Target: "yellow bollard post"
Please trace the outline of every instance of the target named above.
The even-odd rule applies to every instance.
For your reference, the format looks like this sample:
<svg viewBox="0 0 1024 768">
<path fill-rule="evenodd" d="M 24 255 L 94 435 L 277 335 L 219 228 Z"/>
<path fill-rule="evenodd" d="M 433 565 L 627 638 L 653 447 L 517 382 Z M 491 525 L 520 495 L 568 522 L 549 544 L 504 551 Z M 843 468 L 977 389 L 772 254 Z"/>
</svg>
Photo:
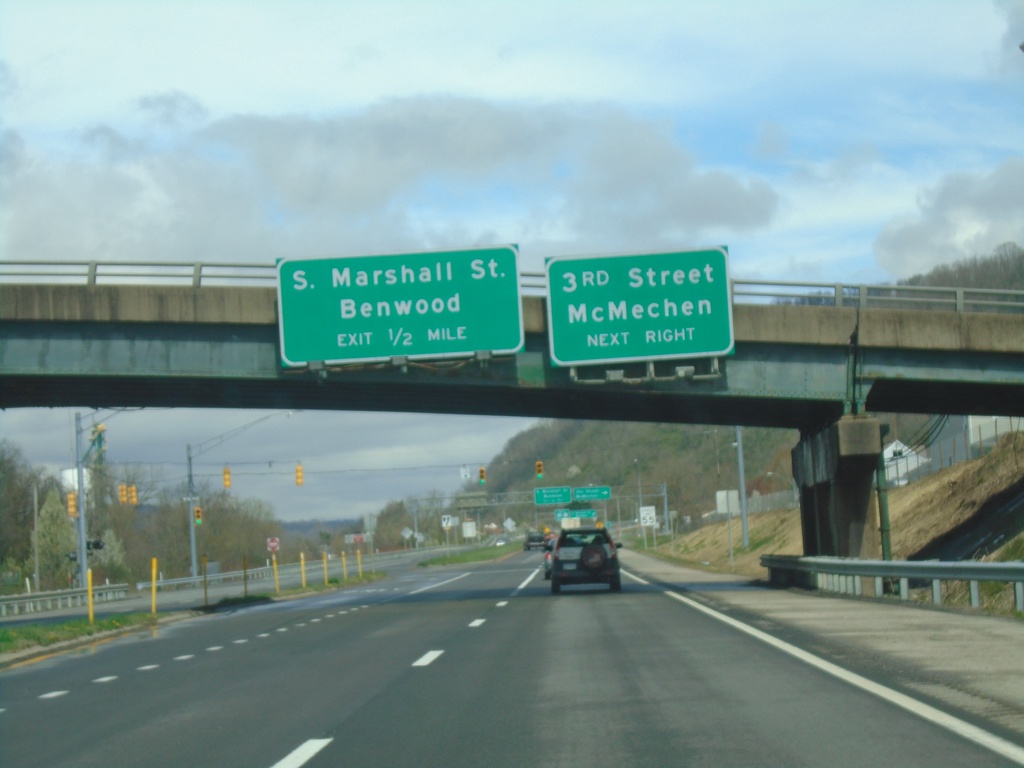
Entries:
<svg viewBox="0 0 1024 768">
<path fill-rule="evenodd" d="M 361 549 L 357 549 L 357 557 L 358 571 L 358 575 L 360 579 L 363 577 L 362 560 L 361 553 Z"/>
<path fill-rule="evenodd" d="M 87 569 L 87 591 L 88 619 L 90 625 L 94 623 L 93 587 L 92 576 L 92 569 Z"/>
<path fill-rule="evenodd" d="M 327 586 L 329 582 L 328 574 L 328 570 L 327 553 L 323 551 L 322 557 L 324 580 L 324 585 Z"/>
<path fill-rule="evenodd" d="M 156 557 L 151 558 L 151 611 L 154 616 L 156 613 L 157 578 L 158 570 L 158 562 Z"/>
<path fill-rule="evenodd" d="M 347 582 L 348 578 L 347 558 L 345 552 L 342 552 L 342 556 L 343 580 Z"/>
<path fill-rule="evenodd" d="M 275 592 L 279 594 L 280 593 L 279 580 L 278 570 L 276 558 L 276 554 L 272 554 L 272 564 L 274 576 L 275 586 Z"/>
<path fill-rule="evenodd" d="M 307 585 L 306 572 L 306 568 L 305 561 L 304 552 L 300 552 L 300 559 L 301 581 L 302 588 L 305 589 Z"/>
</svg>

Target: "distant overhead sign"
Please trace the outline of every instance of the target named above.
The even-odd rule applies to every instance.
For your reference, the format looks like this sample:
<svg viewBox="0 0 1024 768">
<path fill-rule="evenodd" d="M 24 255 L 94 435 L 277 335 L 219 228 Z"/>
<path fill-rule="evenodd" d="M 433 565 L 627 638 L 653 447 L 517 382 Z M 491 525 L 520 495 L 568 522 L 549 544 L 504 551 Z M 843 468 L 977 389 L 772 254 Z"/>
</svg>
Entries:
<svg viewBox="0 0 1024 768">
<path fill-rule="evenodd" d="M 601 500 L 610 499 L 611 495 L 611 490 L 609 486 L 586 486 L 584 487 L 575 487 L 573 490 L 573 498 L 578 501 L 591 500 Z"/>
<path fill-rule="evenodd" d="M 535 505 L 545 505 L 570 503 L 572 495 L 572 489 L 568 486 L 561 486 L 557 487 L 553 487 L 535 488 Z"/>
<path fill-rule="evenodd" d="M 513 354 L 524 346 L 517 250 L 513 245 L 455 251 L 313 259 L 284 258 L 277 262 L 280 354 L 283 365 L 296 366 L 317 362 L 332 364 L 384 361 L 394 358 L 420 359 L 471 356 L 478 352 Z"/>
<path fill-rule="evenodd" d="M 726 247 L 705 250 L 617 256 L 557 257 L 549 259 L 546 265 L 549 292 L 547 304 L 549 341 L 552 363 L 561 366 L 718 356 L 732 353 L 734 343 L 731 296 Z"/>
</svg>

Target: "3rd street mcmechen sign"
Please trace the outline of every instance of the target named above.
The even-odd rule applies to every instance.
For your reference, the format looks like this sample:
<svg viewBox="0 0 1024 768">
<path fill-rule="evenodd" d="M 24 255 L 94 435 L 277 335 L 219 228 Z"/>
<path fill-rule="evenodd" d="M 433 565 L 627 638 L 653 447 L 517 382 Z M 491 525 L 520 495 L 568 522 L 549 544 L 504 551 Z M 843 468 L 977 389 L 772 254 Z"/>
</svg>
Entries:
<svg viewBox="0 0 1024 768">
<path fill-rule="evenodd" d="M 472 356 L 476 353 L 515 354 L 524 344 L 517 248 L 510 246 L 451 251 L 312 259 L 283 258 L 277 262 L 280 352 L 283 365 L 298 366 L 321 361 L 327 364 L 378 362 L 397 358 L 420 359 Z"/>
<path fill-rule="evenodd" d="M 546 264 L 548 287 L 548 330 L 552 364 L 564 366 L 731 355 L 734 344 L 731 292 L 726 247 L 702 250 L 648 254 L 550 258 Z"/>
</svg>

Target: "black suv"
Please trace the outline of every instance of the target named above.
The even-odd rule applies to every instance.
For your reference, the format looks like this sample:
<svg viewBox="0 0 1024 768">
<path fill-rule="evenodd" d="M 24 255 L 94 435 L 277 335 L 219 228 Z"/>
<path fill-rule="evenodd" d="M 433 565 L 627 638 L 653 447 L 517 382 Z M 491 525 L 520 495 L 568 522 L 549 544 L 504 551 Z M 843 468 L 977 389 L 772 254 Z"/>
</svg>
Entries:
<svg viewBox="0 0 1024 768">
<path fill-rule="evenodd" d="M 551 557 L 551 594 L 559 594 L 562 584 L 585 583 L 608 583 L 611 591 L 621 591 L 620 565 L 617 551 L 621 544 L 616 544 L 603 526 L 562 530 L 554 546 Z"/>
<path fill-rule="evenodd" d="M 525 552 L 531 549 L 544 549 L 545 538 L 543 533 L 530 531 L 527 535 L 523 548 Z"/>
</svg>

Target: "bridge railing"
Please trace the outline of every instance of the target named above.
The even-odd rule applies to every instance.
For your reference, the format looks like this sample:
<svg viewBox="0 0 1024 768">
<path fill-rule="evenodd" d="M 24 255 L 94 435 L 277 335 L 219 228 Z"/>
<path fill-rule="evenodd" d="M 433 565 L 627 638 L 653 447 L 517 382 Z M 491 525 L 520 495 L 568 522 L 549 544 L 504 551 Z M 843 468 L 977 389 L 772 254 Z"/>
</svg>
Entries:
<svg viewBox="0 0 1024 768">
<path fill-rule="evenodd" d="M 1024 613 L 1024 562 L 926 561 L 897 561 L 867 560 L 831 557 L 805 557 L 778 555 L 763 555 L 760 559 L 761 565 L 768 569 L 770 582 L 781 585 L 798 584 L 822 590 L 861 596 L 865 594 L 864 584 L 866 579 L 873 579 L 874 595 L 879 597 L 884 593 L 884 580 L 899 580 L 899 599 L 909 602 L 911 581 L 931 581 L 931 601 L 936 605 L 942 604 L 942 583 L 948 581 L 965 582 L 969 585 L 970 605 L 976 608 L 981 607 L 980 582 L 1000 582 L 1013 584 L 1015 609 Z"/>
<path fill-rule="evenodd" d="M 869 285 L 780 281 L 754 281 L 734 279 L 732 283 L 734 302 L 746 304 L 784 304 L 867 308 L 918 309 L 963 312 L 987 312 L 1024 313 L 1024 291 L 896 285 Z M 255 287 L 276 287 L 277 276 L 276 265 L 218 262 L 0 261 L 0 282 L 14 283 L 106 285 L 129 284 L 158 285 L 189 285 L 195 288 L 214 286 Z M 547 287 L 544 272 L 520 272 L 521 286 L 525 295 L 545 295 Z"/>
</svg>

